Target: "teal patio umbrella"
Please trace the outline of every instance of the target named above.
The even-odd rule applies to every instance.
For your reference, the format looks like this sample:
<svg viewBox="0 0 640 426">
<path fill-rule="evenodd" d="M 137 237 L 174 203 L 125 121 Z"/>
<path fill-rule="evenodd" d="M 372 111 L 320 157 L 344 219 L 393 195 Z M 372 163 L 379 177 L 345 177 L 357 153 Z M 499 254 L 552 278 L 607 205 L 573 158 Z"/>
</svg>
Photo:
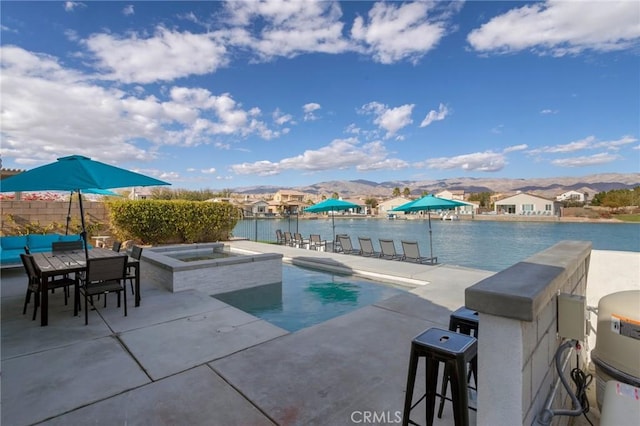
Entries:
<svg viewBox="0 0 640 426">
<path fill-rule="evenodd" d="M 166 182 L 104 163 L 92 160 L 90 158 L 78 155 L 58 158 L 55 162 L 38 167 L 10 177 L 0 181 L 0 192 L 39 191 L 74 191 L 80 194 L 84 191 L 93 190 L 92 191 L 135 186 L 147 186 L 170 185 Z M 88 258 L 86 229 L 82 199 L 79 195 L 79 203 L 82 227 L 82 237 L 85 243 L 85 254 Z"/>
<path fill-rule="evenodd" d="M 335 211 L 342 211 L 352 209 L 356 209 L 360 207 L 359 205 L 346 201 L 334 198 L 330 198 L 314 205 L 308 207 L 303 210 L 306 212 L 316 213 L 325 212 L 331 212 L 332 221 L 333 239 L 332 241 L 335 242 L 335 226 L 334 215 Z"/>
<path fill-rule="evenodd" d="M 416 200 L 414 200 L 392 209 L 389 211 L 406 212 L 427 211 L 428 217 L 430 252 L 430 257 L 433 258 L 432 235 L 432 231 L 430 214 L 431 210 L 439 210 L 450 209 L 461 206 L 465 206 L 467 204 L 454 200 L 446 199 L 434 196 L 430 194 Z"/>
</svg>

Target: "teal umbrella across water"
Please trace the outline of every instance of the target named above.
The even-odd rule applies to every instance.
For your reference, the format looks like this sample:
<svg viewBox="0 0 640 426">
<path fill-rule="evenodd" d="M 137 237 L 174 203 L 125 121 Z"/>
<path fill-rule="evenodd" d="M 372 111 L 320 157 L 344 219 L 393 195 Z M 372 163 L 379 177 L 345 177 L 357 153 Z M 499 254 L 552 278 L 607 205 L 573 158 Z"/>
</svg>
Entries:
<svg viewBox="0 0 640 426">
<path fill-rule="evenodd" d="M 356 209 L 360 207 L 360 206 L 354 203 L 334 198 L 330 198 L 311 206 L 304 209 L 305 212 L 317 213 L 324 212 L 331 212 L 332 221 L 333 239 L 332 241 L 335 242 L 335 230 L 334 211 L 342 211 L 352 209 Z"/>
<path fill-rule="evenodd" d="M 414 200 L 392 209 L 389 211 L 406 212 L 427 211 L 428 216 L 430 255 L 433 259 L 432 235 L 432 231 L 430 214 L 431 210 L 439 210 L 452 209 L 460 206 L 464 206 L 467 204 L 454 200 L 446 199 L 434 196 L 430 194 L 416 200 Z"/>
<path fill-rule="evenodd" d="M 148 186 L 171 185 L 166 182 L 104 163 L 92 160 L 90 158 L 78 155 L 58 158 L 55 162 L 38 167 L 7 178 L 0 181 L 0 192 L 39 191 L 74 191 L 79 193 L 90 190 L 106 190 L 114 188 L 137 186 Z M 88 258 L 86 229 L 82 199 L 80 195 L 79 200 L 82 228 L 82 234 L 85 244 L 85 253 Z"/>
</svg>

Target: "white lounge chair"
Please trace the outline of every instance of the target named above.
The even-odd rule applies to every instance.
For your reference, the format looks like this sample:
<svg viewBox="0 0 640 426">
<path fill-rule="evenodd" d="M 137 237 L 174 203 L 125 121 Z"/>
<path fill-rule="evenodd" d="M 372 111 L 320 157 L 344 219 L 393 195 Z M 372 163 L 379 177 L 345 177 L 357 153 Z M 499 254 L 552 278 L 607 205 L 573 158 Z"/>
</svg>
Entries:
<svg viewBox="0 0 640 426">
<path fill-rule="evenodd" d="M 437 263 L 437 257 L 424 257 L 420 255 L 419 247 L 417 242 L 413 241 L 401 241 L 402 246 L 403 250 L 403 255 L 401 260 L 407 261 L 411 261 L 419 263 L 423 263 L 428 262 L 432 264 Z"/>
</svg>

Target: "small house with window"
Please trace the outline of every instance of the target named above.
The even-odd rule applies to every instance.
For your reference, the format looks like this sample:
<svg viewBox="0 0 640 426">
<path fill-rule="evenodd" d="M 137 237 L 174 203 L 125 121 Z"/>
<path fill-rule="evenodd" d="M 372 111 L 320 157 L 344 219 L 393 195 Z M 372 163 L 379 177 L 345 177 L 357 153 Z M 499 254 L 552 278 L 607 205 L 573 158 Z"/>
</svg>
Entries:
<svg viewBox="0 0 640 426">
<path fill-rule="evenodd" d="M 544 216 L 559 215 L 559 202 L 535 195 L 526 193 L 519 193 L 494 202 L 494 209 L 496 214 L 504 214 L 523 215 L 530 216 L 535 215 Z"/>
</svg>

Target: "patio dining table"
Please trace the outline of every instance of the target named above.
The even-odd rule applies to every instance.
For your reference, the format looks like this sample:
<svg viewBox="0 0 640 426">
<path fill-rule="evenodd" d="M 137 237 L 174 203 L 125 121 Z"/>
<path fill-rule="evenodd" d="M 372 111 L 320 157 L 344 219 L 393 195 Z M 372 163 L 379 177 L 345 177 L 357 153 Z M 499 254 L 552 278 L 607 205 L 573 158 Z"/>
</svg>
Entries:
<svg viewBox="0 0 640 426">
<path fill-rule="evenodd" d="M 35 261 L 37 269 L 41 279 L 41 326 L 48 326 L 48 283 L 50 279 L 56 276 L 64 275 L 86 271 L 86 261 L 84 249 L 75 251 L 61 252 L 49 252 L 33 253 L 33 258 Z M 129 256 L 126 266 L 134 268 L 135 272 L 135 307 L 140 307 L 140 261 Z M 119 253 L 108 249 L 100 248 L 94 248 L 88 251 L 89 258 L 95 258 L 119 256 L 127 256 L 127 253 Z M 79 291 L 79 284 L 77 280 L 74 289 L 74 316 L 78 315 Z"/>
</svg>

